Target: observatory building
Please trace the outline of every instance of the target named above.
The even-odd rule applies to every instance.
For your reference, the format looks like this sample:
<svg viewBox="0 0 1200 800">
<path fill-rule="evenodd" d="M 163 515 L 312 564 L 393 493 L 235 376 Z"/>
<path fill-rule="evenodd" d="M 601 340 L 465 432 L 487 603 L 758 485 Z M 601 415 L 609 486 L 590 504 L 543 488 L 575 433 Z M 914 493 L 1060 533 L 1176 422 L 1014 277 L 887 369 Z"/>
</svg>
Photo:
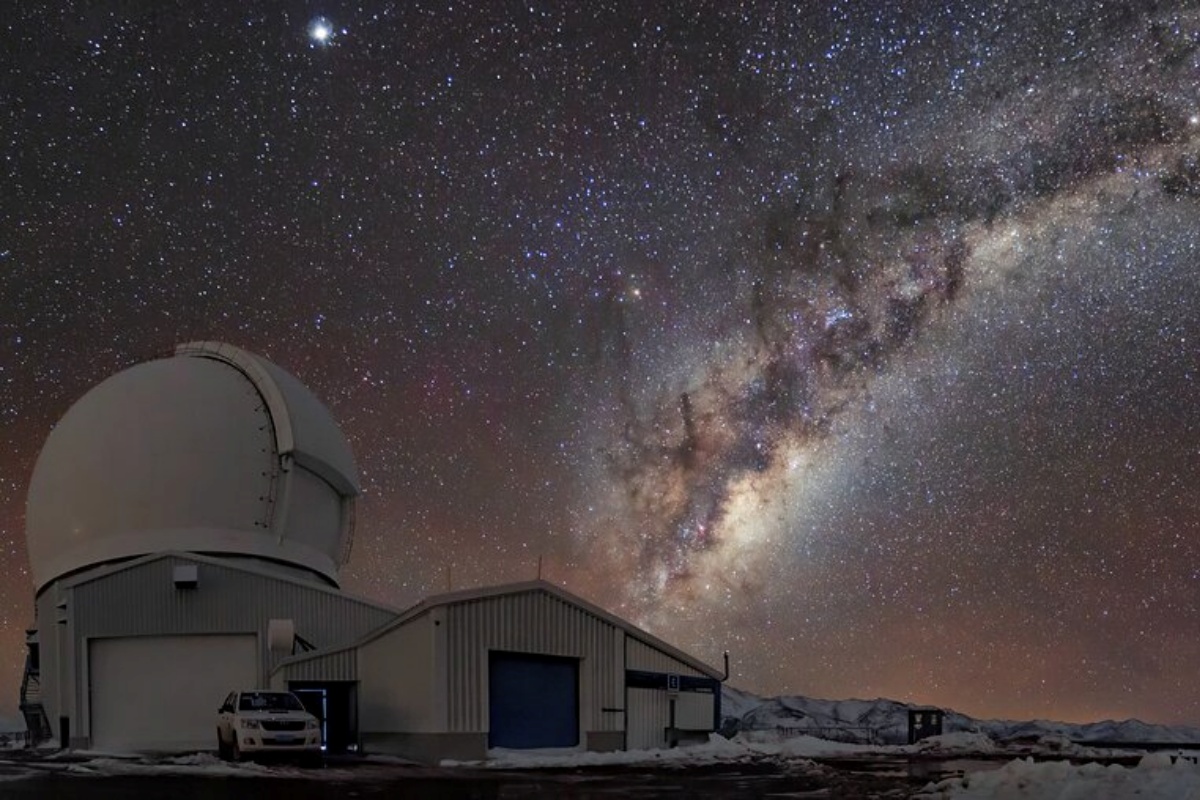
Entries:
<svg viewBox="0 0 1200 800">
<path fill-rule="evenodd" d="M 271 362 L 225 343 L 182 344 L 170 355 L 126 369 L 99 384 L 73 405 L 49 435 L 34 469 L 27 504 L 27 544 L 36 592 L 36 613 L 20 703 L 32 735 L 68 746 L 119 751 L 215 750 L 215 711 L 230 690 L 266 687 L 292 689 L 322 721 L 324 743 L 329 750 L 357 749 L 423 759 L 484 758 L 491 747 L 573 747 L 600 750 L 665 746 L 712 731 L 719 725 L 720 674 L 707 665 L 578 597 L 542 580 L 433 596 L 405 612 L 340 591 L 337 572 L 350 554 L 359 484 L 352 451 L 330 413 L 300 381 Z"/>
</svg>

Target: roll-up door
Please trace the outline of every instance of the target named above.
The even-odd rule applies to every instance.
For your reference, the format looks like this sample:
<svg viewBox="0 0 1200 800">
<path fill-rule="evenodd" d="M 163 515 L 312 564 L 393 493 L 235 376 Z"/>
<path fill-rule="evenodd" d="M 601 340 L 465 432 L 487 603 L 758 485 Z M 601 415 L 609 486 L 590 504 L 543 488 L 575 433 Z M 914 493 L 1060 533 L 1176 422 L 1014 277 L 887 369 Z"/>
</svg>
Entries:
<svg viewBox="0 0 1200 800">
<path fill-rule="evenodd" d="M 257 638 L 252 634 L 230 635 L 156 636 L 93 639 L 89 643 L 90 731 L 92 749 L 116 751 L 180 751 L 215 748 L 216 709 L 231 690 L 257 688 Z"/>
<path fill-rule="evenodd" d="M 572 747 L 579 744 L 579 661 L 575 659 L 520 653 L 492 651 L 489 657 L 489 747 L 521 749 Z"/>
</svg>

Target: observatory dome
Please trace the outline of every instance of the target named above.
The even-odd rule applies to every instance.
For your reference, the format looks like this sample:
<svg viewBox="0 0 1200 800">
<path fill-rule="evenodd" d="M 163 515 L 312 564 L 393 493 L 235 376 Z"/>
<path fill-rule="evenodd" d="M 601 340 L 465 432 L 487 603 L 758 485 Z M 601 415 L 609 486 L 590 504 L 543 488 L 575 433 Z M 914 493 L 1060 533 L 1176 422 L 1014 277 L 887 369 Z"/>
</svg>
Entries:
<svg viewBox="0 0 1200 800">
<path fill-rule="evenodd" d="M 78 400 L 51 432 L 35 465 L 28 494 L 26 536 L 33 576 L 38 591 L 57 578 L 94 565 L 155 552 L 184 551 L 267 559 L 302 568 L 336 585 L 337 569 L 346 561 L 352 536 L 353 501 L 358 492 L 357 472 L 350 447 L 329 412 L 300 381 L 271 362 L 227 344 L 200 342 L 181 345 L 168 357 L 142 363 L 106 379 Z"/>
</svg>

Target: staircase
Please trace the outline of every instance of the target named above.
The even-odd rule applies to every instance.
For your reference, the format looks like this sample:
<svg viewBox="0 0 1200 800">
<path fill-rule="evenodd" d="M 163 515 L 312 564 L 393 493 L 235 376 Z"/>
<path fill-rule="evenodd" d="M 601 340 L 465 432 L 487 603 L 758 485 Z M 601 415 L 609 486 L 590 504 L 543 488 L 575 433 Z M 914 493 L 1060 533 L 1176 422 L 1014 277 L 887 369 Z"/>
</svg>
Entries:
<svg viewBox="0 0 1200 800">
<path fill-rule="evenodd" d="M 39 673 L 39 660 L 37 634 L 35 630 L 27 631 L 27 655 L 20 693 L 20 709 L 25 719 L 31 745 L 35 746 L 52 738 L 52 730 L 43 705 Z"/>
</svg>

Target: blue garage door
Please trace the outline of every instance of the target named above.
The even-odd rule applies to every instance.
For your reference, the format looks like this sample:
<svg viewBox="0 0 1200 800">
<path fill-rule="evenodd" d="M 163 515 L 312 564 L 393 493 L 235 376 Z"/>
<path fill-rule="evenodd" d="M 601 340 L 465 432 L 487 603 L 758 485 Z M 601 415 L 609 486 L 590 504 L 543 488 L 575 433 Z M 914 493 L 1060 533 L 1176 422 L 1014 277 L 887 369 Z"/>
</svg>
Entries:
<svg viewBox="0 0 1200 800">
<path fill-rule="evenodd" d="M 578 691 L 578 659 L 492 651 L 489 657 L 489 707 L 490 723 L 489 746 L 516 749 L 570 747 L 577 745 L 579 740 Z"/>
</svg>

